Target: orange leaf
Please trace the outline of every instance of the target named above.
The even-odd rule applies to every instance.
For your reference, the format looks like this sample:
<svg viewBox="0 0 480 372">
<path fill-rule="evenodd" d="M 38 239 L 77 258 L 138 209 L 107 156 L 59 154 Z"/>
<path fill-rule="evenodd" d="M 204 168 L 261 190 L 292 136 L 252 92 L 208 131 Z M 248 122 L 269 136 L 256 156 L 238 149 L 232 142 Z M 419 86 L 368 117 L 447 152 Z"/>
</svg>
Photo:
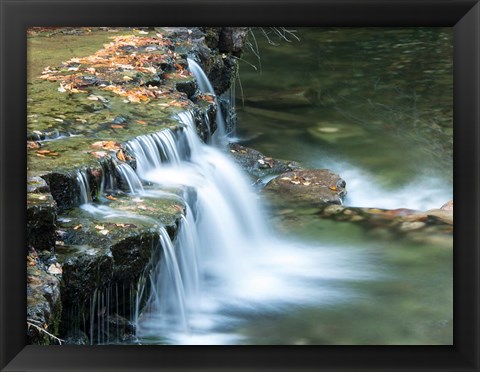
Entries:
<svg viewBox="0 0 480 372">
<path fill-rule="evenodd" d="M 112 129 L 119 129 L 126 128 L 122 125 L 119 125 L 113 124 L 111 126 Z"/>
<path fill-rule="evenodd" d="M 126 161 L 125 156 L 122 150 L 118 150 L 120 151 L 117 151 L 116 155 L 119 160 L 124 162 Z"/>
</svg>

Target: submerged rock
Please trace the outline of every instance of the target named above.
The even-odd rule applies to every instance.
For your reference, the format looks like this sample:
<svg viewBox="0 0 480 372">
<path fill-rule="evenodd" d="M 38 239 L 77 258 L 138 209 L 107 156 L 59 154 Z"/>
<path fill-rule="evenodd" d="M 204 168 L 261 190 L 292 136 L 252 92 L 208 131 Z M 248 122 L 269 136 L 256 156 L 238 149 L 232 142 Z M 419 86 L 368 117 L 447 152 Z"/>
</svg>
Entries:
<svg viewBox="0 0 480 372">
<path fill-rule="evenodd" d="M 327 218 L 337 221 L 358 223 L 364 227 L 369 232 L 383 238 L 399 237 L 406 238 L 417 242 L 449 247 L 452 246 L 453 222 L 453 210 L 447 211 L 440 209 L 432 209 L 425 212 L 402 208 L 391 210 L 372 208 L 345 207 L 337 205 L 332 205 L 319 208 L 314 214 L 323 218 Z"/>
<path fill-rule="evenodd" d="M 269 194 L 273 194 L 276 198 L 281 198 L 288 203 L 293 202 L 298 203 L 319 205 L 326 204 L 342 204 L 343 197 L 346 195 L 346 182 L 338 175 L 326 169 L 319 169 L 315 170 L 301 170 L 288 172 L 284 173 L 270 181 L 266 186 L 264 190 Z"/>
<path fill-rule="evenodd" d="M 316 124 L 318 125 L 308 128 L 308 132 L 314 140 L 322 142 L 322 143 L 335 144 L 342 141 L 349 141 L 353 139 L 363 139 L 368 142 L 369 138 L 366 132 L 363 128 L 357 125 L 352 125 L 344 123 L 330 122 L 320 122 Z"/>
</svg>

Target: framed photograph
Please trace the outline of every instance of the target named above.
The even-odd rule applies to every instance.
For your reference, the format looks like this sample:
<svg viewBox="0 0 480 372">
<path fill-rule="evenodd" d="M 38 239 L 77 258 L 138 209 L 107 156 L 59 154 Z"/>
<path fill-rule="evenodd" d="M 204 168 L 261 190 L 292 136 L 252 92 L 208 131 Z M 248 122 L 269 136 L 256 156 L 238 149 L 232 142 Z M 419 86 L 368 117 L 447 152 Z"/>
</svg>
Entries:
<svg viewBox="0 0 480 372">
<path fill-rule="evenodd" d="M 1 217 L 0 367 L 2 371 L 200 370 L 245 371 L 314 370 L 479 371 L 479 259 L 478 225 L 480 90 L 480 4 L 476 1 L 254 1 L 99 1 L 29 2 L 1 0 Z"/>
</svg>

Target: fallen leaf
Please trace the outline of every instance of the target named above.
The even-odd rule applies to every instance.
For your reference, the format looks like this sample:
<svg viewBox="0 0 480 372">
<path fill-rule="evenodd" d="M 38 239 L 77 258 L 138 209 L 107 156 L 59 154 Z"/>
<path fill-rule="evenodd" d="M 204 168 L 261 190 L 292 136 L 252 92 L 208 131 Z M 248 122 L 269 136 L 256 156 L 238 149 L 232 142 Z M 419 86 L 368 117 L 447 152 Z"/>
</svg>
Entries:
<svg viewBox="0 0 480 372">
<path fill-rule="evenodd" d="M 333 191 L 338 191 L 338 190 L 336 186 L 329 186 L 329 189 Z"/>
<path fill-rule="evenodd" d="M 120 144 L 114 141 L 99 141 L 92 144 L 91 147 L 102 149 L 113 150 L 119 149 L 120 148 Z"/>
<path fill-rule="evenodd" d="M 126 161 L 125 156 L 122 150 L 118 150 L 116 154 L 117 158 L 121 161 L 125 162 Z"/>
<path fill-rule="evenodd" d="M 39 153 L 35 154 L 39 157 L 45 158 L 46 156 L 42 154 L 37 154 Z"/>
<path fill-rule="evenodd" d="M 44 154 L 48 154 L 52 151 L 48 150 L 40 150 L 36 151 L 38 153 L 36 154 L 46 155 Z"/>
<path fill-rule="evenodd" d="M 303 185 L 308 186 L 312 183 L 308 181 L 306 182 L 304 182 Z"/>
<path fill-rule="evenodd" d="M 72 229 L 77 230 L 81 228 L 82 228 L 82 224 L 78 224 L 80 225 L 77 225 Z"/>
<path fill-rule="evenodd" d="M 107 230 L 100 230 L 99 233 L 103 235 L 106 235 L 110 232 Z"/>
<path fill-rule="evenodd" d="M 112 124 L 111 127 L 113 129 L 123 129 L 126 128 L 122 125 Z"/>
<path fill-rule="evenodd" d="M 30 149 L 40 148 L 40 146 L 37 142 L 33 141 L 27 141 L 27 148 Z"/>
<path fill-rule="evenodd" d="M 100 230 L 104 230 L 105 228 L 105 226 L 97 225 L 96 224 L 95 229 Z"/>
<path fill-rule="evenodd" d="M 143 125 L 147 125 L 147 122 L 146 122 L 142 120 L 136 120 L 135 122 L 138 124 Z"/>
<path fill-rule="evenodd" d="M 105 197 L 110 200 L 117 200 L 117 198 L 113 197 L 115 196 L 109 195 Z"/>
</svg>

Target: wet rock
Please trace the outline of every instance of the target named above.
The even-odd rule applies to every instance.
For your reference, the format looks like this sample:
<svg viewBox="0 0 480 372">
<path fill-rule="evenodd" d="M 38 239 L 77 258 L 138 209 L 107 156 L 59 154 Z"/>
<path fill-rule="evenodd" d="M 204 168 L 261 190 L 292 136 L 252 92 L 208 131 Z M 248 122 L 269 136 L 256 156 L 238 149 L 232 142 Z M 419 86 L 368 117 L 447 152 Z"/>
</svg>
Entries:
<svg viewBox="0 0 480 372">
<path fill-rule="evenodd" d="M 89 245 L 62 245 L 57 247 L 58 259 L 62 266 L 62 300 L 63 304 L 66 309 L 71 308 L 78 304 L 86 304 L 88 300 L 96 289 L 106 285 L 110 282 L 113 276 L 113 259 L 110 250 L 106 248 L 87 246 Z"/>
<path fill-rule="evenodd" d="M 229 145 L 229 151 L 236 163 L 255 179 L 260 179 L 267 176 L 302 169 L 299 163 L 291 161 L 281 160 L 268 157 L 256 150 L 233 143 Z"/>
<path fill-rule="evenodd" d="M 38 327 L 57 337 L 58 334 L 62 307 L 60 299 L 60 283 L 59 276 L 50 274 L 36 254 L 35 250 L 31 249 L 27 257 L 27 321 L 28 325 L 27 338 L 27 342 L 31 344 L 40 344 L 44 345 L 53 344 L 58 344 L 58 341 L 51 337 L 45 332 L 41 331 Z"/>
<path fill-rule="evenodd" d="M 236 56 L 240 56 L 242 52 L 246 39 L 249 28 L 245 27 L 222 27 L 218 39 L 218 48 L 220 52 L 225 53 L 231 53 Z"/>
<path fill-rule="evenodd" d="M 45 179 L 49 186 L 51 193 L 57 204 L 59 211 L 71 208 L 80 204 L 79 195 L 81 195 L 81 190 L 76 178 L 76 175 L 69 172 L 62 172 L 53 171 L 42 176 Z"/>
<path fill-rule="evenodd" d="M 326 204 L 341 204 L 346 192 L 346 182 L 340 176 L 326 169 L 320 169 L 316 170 L 305 170 L 293 171 L 284 173 L 270 181 L 264 189 L 267 194 L 272 194 L 289 202 L 319 205 Z"/>
<path fill-rule="evenodd" d="M 114 281 L 119 282 L 133 282 L 138 278 L 151 259 L 154 252 L 157 248 L 159 240 L 158 231 L 148 231 L 128 237 L 111 246 L 110 250 L 113 258 L 114 266 Z"/>
<path fill-rule="evenodd" d="M 180 92 L 182 92 L 186 94 L 188 98 L 192 98 L 196 92 L 197 88 L 198 88 L 196 80 L 192 78 L 192 79 L 185 80 L 176 82 L 176 89 Z"/>
<path fill-rule="evenodd" d="M 54 248 L 55 244 L 55 235 L 57 212 L 57 205 L 50 193 L 41 193 L 29 192 L 27 195 L 27 242 L 28 246 L 33 247 L 39 250 L 45 249 L 50 250 Z M 35 188 L 36 191 L 47 188 L 39 181 L 40 186 Z"/>
<path fill-rule="evenodd" d="M 337 205 L 331 205 L 318 208 L 316 214 L 322 218 L 326 218 L 338 221 L 358 223 L 364 227 L 369 234 L 375 235 L 376 238 L 388 239 L 397 238 L 406 238 L 412 241 L 424 244 L 429 244 L 448 247 L 452 247 L 453 221 L 453 212 L 437 209 L 424 212 L 401 208 L 402 209 L 389 210 L 374 208 L 367 208 L 345 207 Z"/>
<path fill-rule="evenodd" d="M 108 329 L 108 334 L 106 331 L 103 337 L 111 342 L 119 342 L 134 341 L 136 338 L 135 334 L 136 330 L 135 324 L 127 319 L 117 314 L 107 316 L 105 323 L 106 323 L 105 329 Z"/>
<path fill-rule="evenodd" d="M 74 330 L 76 331 L 71 331 L 65 336 L 64 337 L 64 343 L 68 345 L 89 345 L 89 339 L 87 335 L 83 332 L 79 330 Z"/>
</svg>

